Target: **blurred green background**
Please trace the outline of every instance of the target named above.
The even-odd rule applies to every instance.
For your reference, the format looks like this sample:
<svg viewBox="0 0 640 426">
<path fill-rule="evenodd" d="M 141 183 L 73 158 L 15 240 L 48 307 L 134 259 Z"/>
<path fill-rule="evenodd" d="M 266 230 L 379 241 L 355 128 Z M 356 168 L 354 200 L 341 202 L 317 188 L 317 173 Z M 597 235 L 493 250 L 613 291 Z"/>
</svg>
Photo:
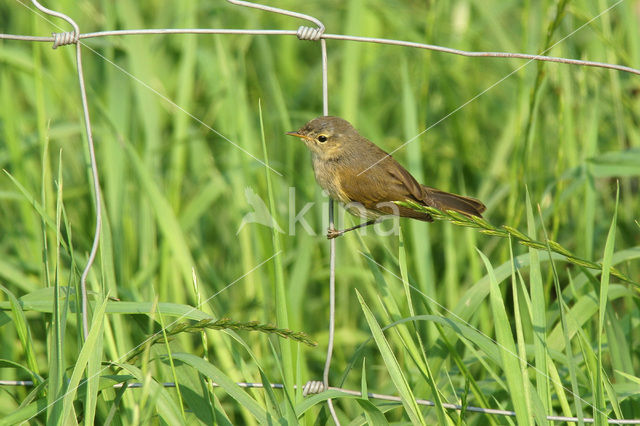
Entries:
<svg viewBox="0 0 640 426">
<path fill-rule="evenodd" d="M 324 239 L 327 200 L 314 180 L 309 154 L 301 142 L 283 135 L 322 113 L 320 43 L 297 40 L 295 36 L 212 35 L 144 35 L 83 40 L 83 61 L 103 196 L 104 224 L 98 258 L 88 278 L 99 326 L 87 372 L 130 375 L 133 380 L 182 381 L 183 391 L 128 390 L 122 394 L 97 384 L 83 387 L 67 401 L 67 379 L 84 371 L 75 297 L 65 297 L 64 287 L 76 288 L 91 245 L 95 217 L 73 47 L 5 40 L 0 45 L 0 218 L 0 328 L 0 380 L 42 379 L 41 388 L 1 388 L 0 411 L 9 422 L 30 419 L 33 424 L 93 421 L 100 423 L 258 423 L 262 410 L 278 420 L 310 424 L 326 413 L 321 402 L 301 414 L 302 396 L 290 386 L 321 378 L 328 336 L 328 242 Z M 369 391 L 402 395 L 404 406 L 341 398 L 334 400 L 342 422 L 418 421 L 504 424 L 507 419 L 414 406 L 412 397 L 518 411 L 518 424 L 552 414 L 640 418 L 640 319 L 637 287 L 569 264 L 558 256 L 551 269 L 548 254 L 445 222 L 426 223 L 401 220 L 402 237 L 353 232 L 337 240 L 336 341 L 330 383 L 360 390 L 364 373 Z M 349 120 L 362 134 L 389 152 L 421 133 L 393 156 L 426 185 L 483 199 L 488 208 L 485 217 L 494 225 L 509 225 L 542 241 L 545 233 L 579 258 L 601 261 L 608 234 L 616 268 L 639 282 L 640 76 L 609 70 L 511 59 L 469 58 L 402 47 L 328 40 L 329 113 Z M 434 2 L 369 0 L 296 2 L 284 0 L 267 3 L 318 17 L 330 33 L 399 39 L 462 49 L 535 53 L 615 63 L 640 68 L 640 4 L 637 0 L 552 2 L 470 1 Z M 45 6 L 71 15 L 83 33 L 117 29 L 180 28 L 296 29 L 305 22 L 216 1 L 49 1 Z M 214 317 L 271 324 L 306 333 L 320 344 L 315 349 L 272 335 L 248 331 L 179 333 L 169 345 L 155 344 L 133 361 L 124 356 L 154 332 L 177 318 L 176 309 L 156 302 L 194 306 L 215 295 L 198 309 Z M 44 35 L 68 29 L 64 21 L 44 16 L 24 1 L 0 4 L 0 33 Z M 204 367 L 167 357 L 170 351 L 205 357 L 232 381 L 287 383 L 287 391 L 247 393 L 260 409 L 254 412 L 228 388 L 211 391 L 204 378 L 219 380 Z M 402 319 L 412 319 L 384 333 L 400 369 L 394 369 L 381 342 L 369 340 L 373 330 L 356 290 L 382 327 Z M 256 223 L 241 224 L 254 209 L 253 198 L 259 197 L 284 232 Z M 106 295 L 131 303 L 120 315 L 113 300 L 102 315 L 98 309 Z M 291 220 L 309 203 L 314 203 L 304 215 L 315 235 Z M 496 342 L 460 330 L 462 319 Z M 493 284 L 479 252 L 488 258 L 497 279 Z M 511 343 L 523 361 L 503 352 Z M 100 362 L 126 363 L 123 370 Z M 527 189 L 532 213 L 527 219 Z M 403 379 L 413 392 L 402 392 Z M 346 216 L 345 227 L 358 223 Z"/>
</svg>

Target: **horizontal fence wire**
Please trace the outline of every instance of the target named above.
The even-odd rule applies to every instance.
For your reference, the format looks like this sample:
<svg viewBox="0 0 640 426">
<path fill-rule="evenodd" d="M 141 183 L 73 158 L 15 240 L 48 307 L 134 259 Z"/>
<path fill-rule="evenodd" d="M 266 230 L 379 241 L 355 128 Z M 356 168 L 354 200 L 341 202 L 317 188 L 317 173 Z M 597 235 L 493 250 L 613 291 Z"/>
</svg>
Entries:
<svg viewBox="0 0 640 426">
<path fill-rule="evenodd" d="M 230 3 L 241 6 L 245 6 L 311 21 L 319 27 L 315 28 L 302 26 L 296 31 L 291 30 L 249 29 L 214 29 L 202 28 L 180 29 L 147 29 L 104 31 L 87 33 L 81 33 L 75 23 L 65 15 L 42 7 L 36 0 L 32 0 L 33 4 L 45 13 L 64 19 L 74 27 L 74 31 L 54 33 L 50 37 L 8 34 L 0 34 L 0 40 L 9 40 L 35 42 L 51 42 L 53 48 L 70 44 L 76 44 L 77 52 L 77 70 L 80 83 L 87 136 L 91 153 L 93 153 L 93 143 L 79 50 L 81 45 L 80 41 L 99 37 L 182 34 L 272 35 L 295 36 L 301 40 L 322 41 L 323 79 L 323 113 L 328 116 L 328 101 L 326 49 L 324 44 L 325 40 L 352 41 L 415 48 L 475 58 L 492 58 L 525 59 L 531 61 L 540 61 L 609 69 L 632 74 L 640 75 L 640 69 L 622 65 L 601 62 L 523 53 L 479 51 L 467 51 L 434 45 L 401 40 L 324 33 L 325 27 L 318 19 L 308 15 L 239 0 L 226 0 Z M 92 158 L 91 166 L 93 186 L 95 193 L 96 230 L 92 254 L 83 274 L 83 282 L 95 255 L 100 227 L 100 189 L 95 158 Z M 331 357 L 331 345 L 329 345 L 324 374 L 324 382 L 308 382 L 305 388 L 313 387 L 316 391 L 333 390 L 348 395 L 363 397 L 360 392 L 342 388 L 328 386 L 328 370 Z M 450 410 L 463 410 L 494 415 L 515 416 L 513 411 L 492 409 L 443 403 L 443 407 Z M 561 422 L 578 422 L 593 423 L 595 419 L 559 416 L 547 416 L 547 420 Z M 372 393 L 367 393 L 369 398 L 401 403 L 401 398 L 397 396 Z M 0 380 L 0 386 L 33 386 L 33 381 L 22 381 Z M 640 424 L 640 419 L 606 419 L 610 424 Z M 573 34 L 619 4 L 620 0 L 579 28 L 574 30 Z M 236 383 L 243 388 L 263 388 L 262 383 L 243 383 Z M 139 383 L 113 385 L 116 387 L 126 387 L 137 388 L 143 385 Z M 425 406 L 435 406 L 432 401 L 418 399 L 417 404 Z M 334 422 L 339 423 L 329 398 L 329 406 Z M 335 259 L 335 240 L 331 240 L 331 257 Z M 335 276 L 334 262 L 331 263 L 330 272 L 332 284 Z M 86 336 L 86 309 L 83 309 L 84 336 Z M 283 384 L 271 384 L 271 388 L 284 389 Z M 333 217 L 333 205 L 330 204 L 329 216 Z M 174 383 L 164 383 L 168 387 L 174 387 Z M 87 294 L 83 285 L 83 298 Z M 17 2 L 27 7 L 21 0 Z M 333 337 L 333 328 L 329 335 Z M 334 300 L 330 301 L 333 307 Z"/>
<path fill-rule="evenodd" d="M 515 417 L 516 415 L 515 411 L 508 410 L 494 409 L 472 406 L 464 406 L 459 404 L 441 403 L 444 408 L 451 411 L 463 411 L 502 416 Z M 336 391 L 351 396 L 362 397 L 362 392 L 345 388 L 329 386 L 328 389 L 324 387 L 322 382 L 308 382 L 303 388 L 312 388 L 315 392 L 309 392 L 304 395 L 316 394 L 327 390 Z M 595 423 L 595 419 L 587 417 L 583 418 L 564 416 L 547 415 L 545 419 L 555 422 L 577 422 L 581 421 L 590 424 Z M 368 392 L 367 398 L 398 403 L 403 402 L 399 396 Z M 0 386 L 34 386 L 33 381 L 22 381 L 0 380 Z M 640 419 L 607 419 L 608 424 L 631 425 L 640 424 Z M 255 382 L 235 382 L 238 387 L 249 389 L 265 389 L 264 383 Z M 115 389 L 120 389 L 125 387 L 129 389 L 137 389 L 141 388 L 145 385 L 140 382 L 133 382 L 131 383 L 118 383 L 111 386 Z M 418 405 L 433 407 L 436 404 L 432 401 L 423 399 L 415 399 Z M 273 389 L 284 389 L 284 384 L 273 383 L 269 385 Z M 172 382 L 159 383 L 164 387 L 169 388 L 175 388 L 176 384 Z M 208 382 L 214 387 L 222 387 L 214 382 Z M 294 389 L 298 389 L 298 385 L 294 385 Z"/>
<path fill-rule="evenodd" d="M 408 47 L 428 50 L 468 57 L 500 58 L 521 59 L 550 62 L 610 69 L 640 75 L 640 69 L 622 65 L 602 62 L 532 54 L 505 52 L 479 51 L 467 51 L 434 45 L 401 40 L 366 37 L 338 34 L 320 34 L 319 39 L 350 41 Z M 217 29 L 196 28 L 186 29 L 150 29 L 105 31 L 88 33 L 78 35 L 78 40 L 84 40 L 99 37 L 146 35 L 189 34 L 250 35 L 277 35 L 296 36 L 302 39 L 307 39 L 300 36 L 310 27 L 300 27 L 297 31 L 287 30 L 273 30 Z M 56 42 L 56 36 L 46 37 L 5 34 L 0 34 L 0 39 L 40 42 Z"/>
</svg>

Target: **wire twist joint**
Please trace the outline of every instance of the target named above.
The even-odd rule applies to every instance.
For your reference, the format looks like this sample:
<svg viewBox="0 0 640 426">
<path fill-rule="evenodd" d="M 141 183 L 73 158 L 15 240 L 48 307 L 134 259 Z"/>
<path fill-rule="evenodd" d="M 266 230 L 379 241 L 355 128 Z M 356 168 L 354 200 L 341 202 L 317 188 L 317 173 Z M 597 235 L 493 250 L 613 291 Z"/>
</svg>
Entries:
<svg viewBox="0 0 640 426">
<path fill-rule="evenodd" d="M 324 32 L 325 28 L 315 28 L 303 26 L 300 26 L 298 29 L 296 34 L 299 40 L 304 40 L 315 41 L 319 41 Z"/>
<path fill-rule="evenodd" d="M 77 43 L 79 38 L 79 34 L 74 31 L 69 31 L 71 32 L 52 33 L 53 39 L 54 37 L 53 44 L 53 50 L 60 46 L 63 46 Z"/>
<path fill-rule="evenodd" d="M 322 381 L 309 381 L 304 385 L 303 390 L 303 396 L 306 396 L 312 394 L 317 394 L 325 391 L 326 389 Z"/>
</svg>

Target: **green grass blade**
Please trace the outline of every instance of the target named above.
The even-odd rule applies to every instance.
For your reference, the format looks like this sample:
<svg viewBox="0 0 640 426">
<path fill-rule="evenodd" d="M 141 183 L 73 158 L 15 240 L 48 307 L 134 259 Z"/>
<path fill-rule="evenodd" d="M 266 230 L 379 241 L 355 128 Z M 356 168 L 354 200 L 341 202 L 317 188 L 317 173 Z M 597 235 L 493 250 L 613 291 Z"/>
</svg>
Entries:
<svg viewBox="0 0 640 426">
<path fill-rule="evenodd" d="M 168 246 L 175 257 L 183 283 L 181 284 L 191 283 L 191 273 L 192 269 L 195 264 L 188 246 L 185 235 L 176 216 L 172 207 L 154 180 L 152 174 L 145 166 L 144 162 L 130 144 L 124 144 L 131 164 L 143 189 L 144 193 L 148 199 L 157 223 L 163 235 L 168 242 Z"/>
<path fill-rule="evenodd" d="M 212 364 L 205 361 L 201 358 L 191 354 L 183 353 L 174 353 L 174 359 L 183 361 L 191 366 L 203 375 L 212 379 L 243 407 L 251 413 L 259 423 L 267 423 L 267 417 L 265 409 L 255 400 L 248 395 L 248 393 L 241 388 L 231 379 L 216 367 Z"/>
<path fill-rule="evenodd" d="M 414 424 L 426 424 L 412 391 L 404 374 L 392 350 L 375 318 L 358 292 L 357 296 L 368 324 L 385 364 L 391 379 L 400 395 L 402 399 L 402 403 L 409 417 Z M 445 413 L 439 413 L 439 421 L 443 424 L 449 424 L 450 421 Z"/>
<path fill-rule="evenodd" d="M 544 296 L 545 293 L 543 284 L 538 250 L 533 248 L 529 248 L 530 265 L 529 267 L 530 273 L 531 315 L 535 361 L 535 366 L 536 388 L 537 392 L 546 412 L 551 412 L 550 389 L 549 379 L 547 374 L 547 327 L 546 312 L 547 302 Z M 526 196 L 527 233 L 535 239 L 537 234 L 531 201 L 528 189 L 527 188 Z"/>
<path fill-rule="evenodd" d="M 10 307 L 12 314 L 12 319 L 15 327 L 18 333 L 19 338 L 26 356 L 26 361 L 34 383 L 37 385 L 39 381 L 39 373 L 40 369 L 37 362 L 34 347 L 34 343 L 32 337 L 30 328 L 23 310 L 17 298 L 4 286 L 0 284 L 0 290 L 5 293 L 9 300 Z"/>
<path fill-rule="evenodd" d="M 144 402 L 145 406 L 140 407 L 141 412 L 143 410 L 149 411 L 149 415 L 158 415 L 165 423 L 173 425 L 184 425 L 181 415 L 180 410 L 175 401 L 169 394 L 166 388 L 149 376 L 144 373 L 140 368 L 130 364 L 118 363 L 113 364 L 119 367 L 126 371 L 134 377 L 136 381 L 143 383 L 143 391 L 151 397 L 147 400 L 141 397 L 138 401 Z M 144 416 L 145 412 L 139 415 Z"/>
<path fill-rule="evenodd" d="M 602 265 L 602 271 L 600 279 L 598 313 L 597 342 L 597 355 L 595 400 L 595 405 L 596 413 L 594 416 L 598 421 L 603 423 L 607 420 L 603 413 L 607 409 L 605 399 L 605 381 L 608 380 L 603 368 L 603 359 L 602 340 L 604 333 L 604 323 L 609 306 L 608 297 L 609 289 L 610 271 L 615 244 L 615 240 L 617 217 L 618 195 L 616 197 L 616 206 L 606 240 Z M 615 334 L 607 337 L 610 338 L 616 338 Z"/>
<path fill-rule="evenodd" d="M 63 410 L 61 414 L 62 424 L 70 424 L 73 411 L 73 403 L 78 387 L 86 368 L 87 364 L 91 358 L 94 351 L 98 348 L 97 344 L 103 332 L 103 325 L 105 320 L 106 298 L 98 303 L 94 311 L 88 336 L 78 356 L 68 383 L 66 387 L 67 391 L 64 396 L 63 401 Z M 90 395 L 89 398 L 95 398 L 95 395 Z"/>
<path fill-rule="evenodd" d="M 276 314 L 277 322 L 278 326 L 282 328 L 289 328 L 289 312 L 287 292 L 284 275 L 284 269 L 282 261 L 282 256 L 275 256 L 274 262 L 275 278 L 274 282 Z M 285 339 L 279 339 L 278 344 L 281 350 L 283 379 L 285 386 L 285 391 L 288 393 L 287 402 L 295 395 L 293 388 L 295 378 L 294 373 L 296 370 L 296 362 L 293 355 L 294 347 L 292 342 Z M 272 218 L 277 218 L 277 214 L 267 148 L 261 103 L 259 105 L 260 126 L 262 146 L 265 164 L 268 166 L 265 169 L 270 213 Z M 282 253 L 282 247 L 278 230 L 276 227 L 272 227 L 272 233 L 273 253 Z M 287 417 L 291 419 L 295 418 L 294 408 L 292 404 L 286 404 L 286 411 Z"/>
<path fill-rule="evenodd" d="M 491 285 L 490 288 L 490 295 L 491 309 L 495 320 L 496 336 L 496 340 L 499 347 L 501 359 L 501 365 L 504 372 L 517 420 L 520 425 L 532 424 L 533 414 L 523 391 L 524 386 L 529 386 L 528 378 L 523 377 L 513 337 L 511 333 L 510 322 L 505 309 L 499 286 L 494 274 L 493 268 L 488 259 L 482 252 L 478 252 L 484 263 L 488 273 Z"/>
</svg>

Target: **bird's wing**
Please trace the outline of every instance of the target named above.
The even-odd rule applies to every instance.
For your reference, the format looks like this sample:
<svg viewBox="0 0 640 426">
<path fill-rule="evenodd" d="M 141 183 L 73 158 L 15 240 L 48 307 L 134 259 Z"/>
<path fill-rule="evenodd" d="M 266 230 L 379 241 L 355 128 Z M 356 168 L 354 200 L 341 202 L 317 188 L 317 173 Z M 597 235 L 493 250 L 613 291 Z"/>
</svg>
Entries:
<svg viewBox="0 0 640 426">
<path fill-rule="evenodd" d="M 421 186 L 410 173 L 391 157 L 388 156 L 370 169 L 363 172 L 346 167 L 338 170 L 340 184 L 342 192 L 349 200 L 361 203 L 365 208 L 388 214 L 392 214 L 424 220 L 431 220 L 430 216 L 394 204 L 393 201 L 405 201 L 410 200 L 423 203 L 424 194 Z"/>
<path fill-rule="evenodd" d="M 441 210 L 453 210 L 468 215 L 482 217 L 482 213 L 486 210 L 486 206 L 480 201 L 473 198 L 450 193 L 426 186 L 422 186 L 425 195 L 424 199 L 426 205 L 434 207 Z"/>
</svg>

